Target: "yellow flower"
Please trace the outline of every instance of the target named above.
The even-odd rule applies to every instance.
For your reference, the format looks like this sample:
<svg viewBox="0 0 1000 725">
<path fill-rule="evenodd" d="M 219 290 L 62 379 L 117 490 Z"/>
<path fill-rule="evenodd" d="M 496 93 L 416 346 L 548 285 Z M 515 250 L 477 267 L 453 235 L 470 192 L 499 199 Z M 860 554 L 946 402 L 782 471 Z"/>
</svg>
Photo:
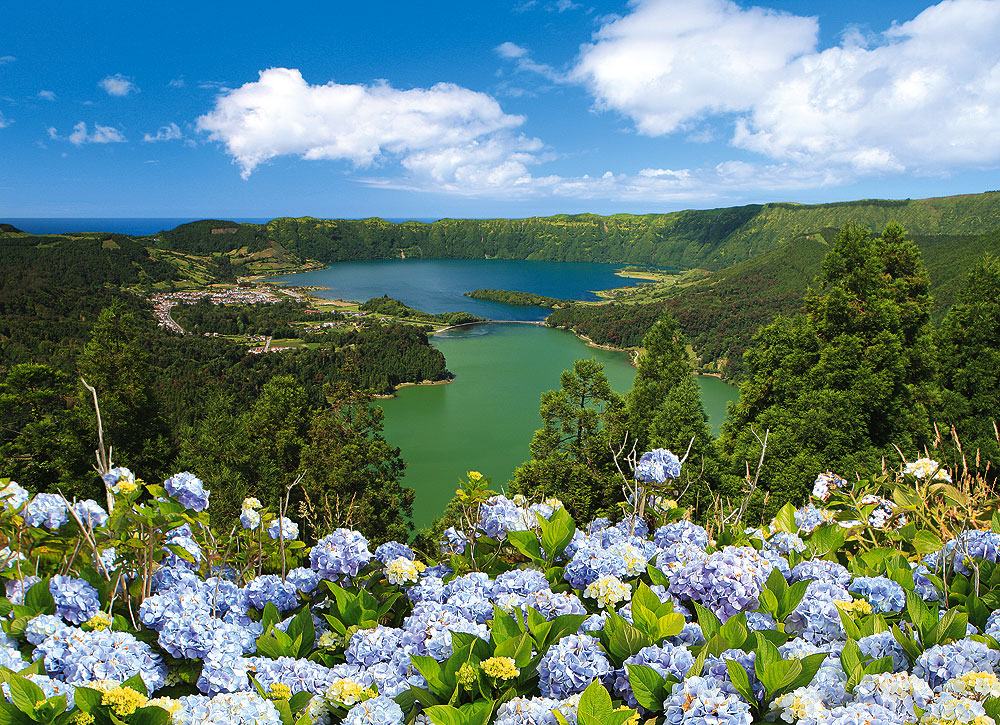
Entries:
<svg viewBox="0 0 1000 725">
<path fill-rule="evenodd" d="M 122 479 L 112 489 L 115 494 L 128 495 L 136 491 L 138 487 L 138 483 Z"/>
<path fill-rule="evenodd" d="M 345 706 L 350 707 L 357 703 L 369 699 L 375 695 L 370 688 L 366 688 L 359 683 L 349 678 L 341 678 L 333 681 L 326 691 L 325 696 L 328 700 L 332 700 Z"/>
<path fill-rule="evenodd" d="M 386 579 L 392 584 L 401 585 L 409 583 L 416 583 L 419 579 L 419 575 L 427 566 L 421 562 L 408 560 L 406 557 L 399 557 L 389 561 L 385 567 Z"/>
<path fill-rule="evenodd" d="M 861 599 L 851 601 L 836 601 L 835 603 L 838 608 L 848 614 L 869 615 L 873 612 L 870 604 L 867 600 Z"/>
<path fill-rule="evenodd" d="M 471 690 L 478 678 L 477 677 L 476 669 L 470 662 L 465 662 L 460 667 L 457 673 L 457 683 L 467 690 Z"/>
<path fill-rule="evenodd" d="M 74 715 L 73 722 L 77 725 L 92 725 L 95 721 L 95 717 L 89 713 L 79 711 Z"/>
<path fill-rule="evenodd" d="M 146 704 L 146 706 L 154 706 L 159 707 L 167 711 L 171 716 L 181 708 L 181 703 L 173 698 L 167 697 L 159 697 L 149 700 Z"/>
<path fill-rule="evenodd" d="M 268 697 L 273 700 L 287 700 L 291 698 L 292 694 L 291 688 L 286 683 L 276 682 L 271 684 L 269 690 Z"/>
<path fill-rule="evenodd" d="M 120 687 L 103 692 L 100 704 L 109 706 L 116 716 L 123 717 L 131 716 L 138 708 L 146 705 L 148 698 L 144 695 L 129 687 Z"/>
<path fill-rule="evenodd" d="M 515 665 L 515 661 L 509 657 L 492 657 L 482 662 L 482 670 L 489 676 L 496 679 L 508 680 L 516 678 L 520 675 L 520 671 Z"/>
<path fill-rule="evenodd" d="M 470 482 L 475 482 L 480 480 L 484 477 L 480 472 L 476 471 L 467 471 L 467 477 Z"/>
<path fill-rule="evenodd" d="M 628 711 L 633 713 L 622 725 L 639 725 L 639 717 L 638 712 L 627 707 L 623 705 L 615 709 L 616 712 L 621 711 Z"/>
<path fill-rule="evenodd" d="M 107 629 L 112 625 L 113 620 L 110 614 L 102 610 L 97 611 L 85 624 L 93 630 L 102 630 Z"/>
</svg>

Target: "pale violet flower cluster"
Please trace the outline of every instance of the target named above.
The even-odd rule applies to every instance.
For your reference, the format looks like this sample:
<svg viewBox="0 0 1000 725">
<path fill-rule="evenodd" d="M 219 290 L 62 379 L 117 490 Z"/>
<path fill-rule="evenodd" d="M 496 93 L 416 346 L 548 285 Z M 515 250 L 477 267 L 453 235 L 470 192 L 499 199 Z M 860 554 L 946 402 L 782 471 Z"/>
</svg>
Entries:
<svg viewBox="0 0 1000 725">
<path fill-rule="evenodd" d="M 443 533 L 439 546 L 441 553 L 447 556 L 460 555 L 464 554 L 469 542 L 469 538 L 464 532 L 453 527 L 449 527 Z"/>
<path fill-rule="evenodd" d="M 485 536 L 499 540 L 504 539 L 508 531 L 523 531 L 534 527 L 537 523 L 531 513 L 503 495 L 495 495 L 480 504 L 478 530 Z"/>
<path fill-rule="evenodd" d="M 667 524 L 655 530 L 653 540 L 657 547 L 664 549 L 677 544 L 697 547 L 703 549 L 709 545 L 709 537 L 705 528 L 686 520 L 682 520 Z"/>
<path fill-rule="evenodd" d="M 794 518 L 797 528 L 806 534 L 812 533 L 817 528 L 822 525 L 834 522 L 834 513 L 828 510 L 816 507 L 814 503 L 810 502 L 795 511 Z M 814 491 L 814 496 L 817 495 Z"/>
<path fill-rule="evenodd" d="M 356 531 L 340 528 L 317 542 L 310 552 L 310 563 L 312 568 L 326 579 L 337 579 L 344 576 L 353 577 L 372 560 L 373 556 L 368 547 L 368 542 L 363 535 Z"/>
<path fill-rule="evenodd" d="M 10 481 L 2 488 L 0 488 L 0 500 L 7 511 L 18 511 L 27 503 L 30 497 L 30 493 L 14 481 Z"/>
<path fill-rule="evenodd" d="M 848 587 L 849 591 L 863 597 L 868 600 L 874 613 L 889 613 L 902 611 L 906 605 L 906 599 L 904 591 L 900 584 L 886 577 L 879 576 L 875 577 L 856 577 Z"/>
<path fill-rule="evenodd" d="M 581 692 L 596 679 L 607 680 L 614 676 L 614 669 L 594 637 L 584 635 L 570 635 L 560 640 L 547 651 L 538 665 L 540 691 L 543 697 L 564 698 Z"/>
<path fill-rule="evenodd" d="M 189 472 L 181 472 L 165 480 L 164 485 L 168 495 L 175 499 L 186 508 L 196 512 L 200 512 L 208 509 L 210 491 L 206 490 L 202 481 Z"/>
<path fill-rule="evenodd" d="M 718 681 L 710 678 L 690 677 L 683 682 L 674 685 L 665 703 L 666 721 L 672 725 L 746 725 L 751 725 L 752 718 L 749 705 L 737 695 L 724 693 L 720 688 Z"/>
<path fill-rule="evenodd" d="M 56 606 L 56 613 L 71 624 L 82 624 L 91 618 L 100 608 L 98 591 L 85 580 L 61 575 L 55 575 L 50 579 L 49 588 Z"/>
<path fill-rule="evenodd" d="M 112 680 L 122 682 L 136 675 L 140 675 L 149 691 L 155 691 L 165 684 L 167 671 L 159 656 L 153 652 L 149 646 L 128 633 L 109 630 L 97 630 L 88 632 L 72 627 L 62 627 L 45 638 L 36 647 L 33 655 L 35 659 L 42 658 L 48 675 L 74 685 L 84 685 L 94 680 Z"/>
<path fill-rule="evenodd" d="M 299 532 L 298 524 L 286 517 L 280 517 L 272 520 L 267 529 L 268 536 L 273 540 L 282 539 L 286 541 L 291 541 L 297 539 Z"/>
<path fill-rule="evenodd" d="M 636 654 L 631 656 L 625 660 L 625 665 L 642 665 L 650 667 L 664 677 L 671 676 L 682 681 L 696 660 L 687 647 L 666 643 L 661 646 L 651 646 L 643 648 Z M 637 708 L 638 704 L 629 679 L 627 667 L 623 667 L 615 673 L 614 690 L 617 695 L 623 698 L 629 707 Z"/>
<path fill-rule="evenodd" d="M 402 710 L 395 701 L 385 696 L 380 696 L 356 704 L 349 711 L 343 721 L 344 725 L 402 725 L 404 718 Z"/>
<path fill-rule="evenodd" d="M 660 448 L 644 453 L 637 463 L 634 476 L 636 480 L 646 483 L 664 484 L 669 480 L 679 478 L 681 471 L 681 464 L 679 458 L 669 450 Z"/>
<path fill-rule="evenodd" d="M 785 620 L 785 630 L 797 634 L 807 641 L 816 645 L 821 645 L 847 638 L 836 602 L 851 602 L 852 598 L 849 592 L 836 584 L 823 580 L 810 580 L 803 598 L 793 611 Z"/>
<path fill-rule="evenodd" d="M 826 502 L 833 492 L 847 489 L 850 484 L 843 478 L 829 471 L 818 474 L 815 480 L 812 492 L 812 496 Z"/>
<path fill-rule="evenodd" d="M 695 562 L 676 571 L 670 581 L 669 591 L 682 601 L 694 601 L 709 609 L 724 621 L 742 611 L 756 609 L 759 604 L 758 597 L 766 579 L 775 566 L 787 570 L 788 562 L 775 552 L 759 551 L 749 547 L 728 546 L 710 555 L 703 561 Z"/>
<path fill-rule="evenodd" d="M 60 494 L 38 493 L 27 504 L 24 513 L 25 522 L 30 526 L 37 527 L 43 526 L 51 531 L 59 528 L 68 521 L 69 513 L 65 499 Z"/>
<path fill-rule="evenodd" d="M 913 719 L 917 718 L 917 709 L 926 709 L 934 694 L 928 684 L 920 678 L 908 673 L 901 672 L 864 675 L 859 683 L 855 686 L 854 695 L 855 702 L 879 705 L 897 714 Z"/>
<path fill-rule="evenodd" d="M 844 567 L 836 562 L 820 559 L 814 559 L 800 562 L 790 570 L 789 582 L 795 582 L 805 580 L 813 580 L 824 581 L 842 588 L 846 588 L 850 584 L 852 577 L 849 571 Z"/>
<path fill-rule="evenodd" d="M 92 499 L 87 499 L 73 504 L 72 510 L 83 524 L 93 529 L 103 526 L 108 521 L 108 515 L 102 506 Z"/>
<path fill-rule="evenodd" d="M 221 694 L 211 698 L 201 695 L 191 695 L 177 699 L 180 707 L 172 713 L 172 722 L 176 725 L 281 725 L 281 716 L 272 702 L 261 697 L 256 692 L 240 692 L 233 694 Z"/>
<path fill-rule="evenodd" d="M 913 674 L 927 681 L 933 690 L 938 691 L 947 681 L 970 672 L 992 671 L 1000 661 L 1000 652 L 991 649 L 984 643 L 968 639 L 963 639 L 951 643 L 933 646 L 924 651 L 914 663 L 912 670 Z"/>
</svg>

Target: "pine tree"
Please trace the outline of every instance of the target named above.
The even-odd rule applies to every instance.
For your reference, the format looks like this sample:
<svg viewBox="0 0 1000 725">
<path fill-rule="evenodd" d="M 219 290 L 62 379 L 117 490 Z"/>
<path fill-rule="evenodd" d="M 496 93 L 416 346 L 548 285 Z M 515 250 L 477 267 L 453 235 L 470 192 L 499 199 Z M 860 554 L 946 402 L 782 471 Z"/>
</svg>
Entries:
<svg viewBox="0 0 1000 725">
<path fill-rule="evenodd" d="M 1000 260 L 987 255 L 970 270 L 957 304 L 952 307 L 945 319 L 938 334 L 941 368 L 942 404 L 935 417 L 950 448 L 950 456 L 954 464 L 962 463 L 960 453 L 951 446 L 953 440 L 949 434 L 953 425 L 964 452 L 964 464 L 971 474 L 982 474 L 995 481 L 1000 470 L 1000 444 L 997 440 L 996 425 L 1000 424 L 1000 275 Z"/>
<path fill-rule="evenodd" d="M 930 439 L 929 410 L 935 399 L 933 352 L 930 336 L 928 278 L 917 249 L 899 225 L 893 224 L 877 239 L 861 226 L 847 225 L 837 237 L 799 316 L 779 318 L 758 333 L 745 357 L 747 377 L 740 389 L 741 396 L 723 430 L 722 444 L 730 459 L 731 472 L 738 475 L 761 454 L 756 436 L 770 432 L 757 504 L 760 508 L 762 492 L 770 492 L 767 515 L 787 501 L 802 503 L 816 474 L 829 468 L 845 476 L 879 471 L 883 457 L 898 461 L 893 444 L 913 455 Z M 739 486 L 727 492 L 734 497 L 747 493 Z"/>
</svg>

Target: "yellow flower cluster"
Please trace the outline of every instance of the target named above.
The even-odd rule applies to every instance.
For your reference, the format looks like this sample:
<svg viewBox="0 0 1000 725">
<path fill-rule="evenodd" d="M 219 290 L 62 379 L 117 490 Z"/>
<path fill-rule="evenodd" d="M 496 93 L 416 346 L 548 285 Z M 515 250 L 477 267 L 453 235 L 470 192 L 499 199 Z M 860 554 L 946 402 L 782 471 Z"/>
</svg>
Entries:
<svg viewBox="0 0 1000 725">
<path fill-rule="evenodd" d="M 318 645 L 321 647 L 332 647 L 336 645 L 338 641 L 338 637 L 331 631 L 321 633 L 318 639 Z"/>
<path fill-rule="evenodd" d="M 116 494 L 127 495 L 131 494 L 137 490 L 138 486 L 141 481 L 133 481 L 125 479 L 121 479 L 112 487 L 112 491 Z"/>
<path fill-rule="evenodd" d="M 244 510 L 255 510 L 261 508 L 261 502 L 256 498 L 252 497 L 248 497 L 243 500 L 241 508 Z"/>
<path fill-rule="evenodd" d="M 1000 697 L 1000 679 L 992 672 L 970 672 L 952 679 L 944 684 L 944 692 L 951 692 L 961 696 L 981 700 L 987 697 Z"/>
<path fill-rule="evenodd" d="M 73 716 L 72 722 L 76 725 L 92 725 L 95 721 L 95 717 L 89 713 L 81 711 L 79 711 Z"/>
<path fill-rule="evenodd" d="M 584 592 L 585 596 L 596 600 L 602 609 L 613 608 L 617 603 L 626 599 L 631 595 L 631 588 L 616 577 L 609 575 L 603 575 L 587 586 Z"/>
<path fill-rule="evenodd" d="M 102 695 L 101 704 L 109 706 L 115 715 L 119 717 L 126 717 L 132 715 L 137 709 L 146 705 L 148 700 L 146 696 L 129 687 L 118 687 L 118 688 L 107 690 Z"/>
<path fill-rule="evenodd" d="M 150 699 L 146 704 L 146 706 L 157 706 L 167 711 L 171 716 L 181 708 L 181 703 L 173 698 L 167 697 L 157 697 L 159 698 Z"/>
<path fill-rule="evenodd" d="M 482 668 L 485 674 L 495 679 L 508 680 L 516 678 L 520 675 L 520 671 L 516 666 L 515 661 L 509 657 L 492 657 L 482 662 Z"/>
<path fill-rule="evenodd" d="M 467 471 L 467 477 L 470 482 L 475 482 L 480 480 L 484 477 L 480 472 L 476 471 Z"/>
<path fill-rule="evenodd" d="M 112 616 L 103 610 L 99 610 L 84 624 L 93 630 L 104 630 L 109 628 L 113 621 Z"/>
<path fill-rule="evenodd" d="M 477 681 L 477 672 L 475 667 L 469 662 L 465 662 L 460 667 L 457 673 L 456 677 L 458 684 L 466 690 L 471 690 Z"/>
<path fill-rule="evenodd" d="M 385 571 L 387 579 L 391 584 L 402 585 L 409 583 L 416 583 L 419 579 L 419 575 L 427 566 L 421 562 L 408 560 L 406 557 L 399 557 L 387 563 L 385 567 Z"/>
<path fill-rule="evenodd" d="M 271 684 L 268 695 L 269 699 L 277 701 L 278 700 L 287 700 L 291 698 L 292 694 L 291 688 L 286 683 L 276 682 Z"/>
<path fill-rule="evenodd" d="M 637 711 L 632 711 L 633 713 L 622 725 L 639 725 L 640 719 Z M 631 709 L 623 705 L 615 709 L 616 712 L 621 711 L 630 711 Z"/>
<path fill-rule="evenodd" d="M 369 699 L 375 695 L 370 688 L 366 688 L 356 681 L 349 678 L 341 678 L 333 681 L 326 691 L 324 696 L 329 700 L 334 701 L 342 704 L 347 707 L 351 707 L 357 703 Z"/>
<path fill-rule="evenodd" d="M 850 601 L 836 601 L 835 603 L 838 608 L 846 613 L 863 616 L 872 614 L 872 609 L 870 604 L 867 600 L 861 599 Z"/>
</svg>

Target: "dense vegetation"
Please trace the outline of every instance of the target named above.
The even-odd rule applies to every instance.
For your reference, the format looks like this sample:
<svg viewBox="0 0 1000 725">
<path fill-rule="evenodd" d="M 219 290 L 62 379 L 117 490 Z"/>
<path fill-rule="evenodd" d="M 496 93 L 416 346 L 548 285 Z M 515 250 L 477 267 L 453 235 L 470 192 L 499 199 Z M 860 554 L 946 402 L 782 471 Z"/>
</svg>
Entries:
<svg viewBox="0 0 1000 725">
<path fill-rule="evenodd" d="M 466 297 L 495 301 L 515 306 L 533 306 L 553 308 L 568 305 L 568 300 L 519 291 L 496 289 L 478 289 L 471 292 L 464 293 Z"/>
<path fill-rule="evenodd" d="M 344 320 L 344 315 L 339 312 L 320 312 L 310 309 L 305 302 L 289 300 L 271 304 L 263 303 L 252 305 L 231 305 L 213 304 L 207 297 L 193 304 L 182 304 L 172 308 L 171 315 L 185 331 L 197 334 L 206 333 L 216 333 L 226 335 L 262 335 L 280 338 L 293 338 L 301 336 L 302 330 L 292 323 L 300 322 L 317 323 Z"/>
<path fill-rule="evenodd" d="M 380 297 L 372 298 L 360 305 L 361 310 L 378 314 L 412 320 L 449 325 L 457 325 L 483 321 L 483 318 L 464 312 L 436 313 L 429 313 L 417 310 L 406 305 L 400 301 L 384 295 Z"/>
</svg>

